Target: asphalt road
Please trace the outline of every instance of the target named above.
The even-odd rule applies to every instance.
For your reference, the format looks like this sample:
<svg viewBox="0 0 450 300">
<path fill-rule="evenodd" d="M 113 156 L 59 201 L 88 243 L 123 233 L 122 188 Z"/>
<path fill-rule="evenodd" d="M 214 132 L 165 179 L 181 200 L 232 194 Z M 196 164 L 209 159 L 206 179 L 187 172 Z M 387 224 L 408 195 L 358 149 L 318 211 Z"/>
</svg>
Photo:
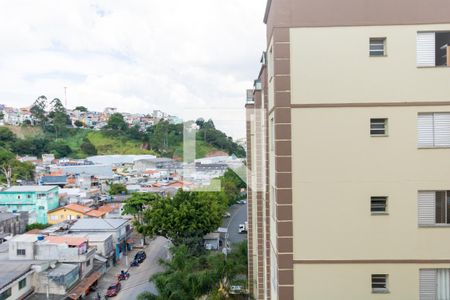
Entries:
<svg viewBox="0 0 450 300">
<path fill-rule="evenodd" d="M 154 274 L 163 271 L 162 267 L 159 264 L 159 259 L 169 259 L 169 254 L 168 249 L 170 244 L 168 240 L 158 236 L 155 240 L 151 241 L 149 245 L 145 249 L 147 256 L 145 260 L 140 266 L 131 268 L 129 271 L 130 275 L 129 279 L 122 281 L 122 288 L 118 295 L 113 299 L 122 300 L 132 300 L 137 299 L 138 295 L 144 292 L 156 293 L 156 289 L 153 283 L 148 280 Z M 105 274 L 99 283 L 99 290 L 103 293 L 106 291 L 107 287 L 115 281 L 115 276 L 119 273 L 121 269 L 126 269 L 125 264 L 111 269 L 107 274 Z M 131 262 L 137 250 L 135 250 L 128 254 L 128 261 Z M 121 263 L 125 263 L 124 258 Z"/>
<path fill-rule="evenodd" d="M 239 234 L 238 229 L 239 231 L 239 224 L 243 224 L 247 219 L 247 204 L 244 205 L 240 204 L 236 204 L 231 206 L 229 210 L 231 217 L 229 218 L 224 218 L 222 226 L 228 228 L 228 232 L 229 236 L 228 238 L 231 245 L 235 244 L 247 239 L 247 234 Z"/>
</svg>

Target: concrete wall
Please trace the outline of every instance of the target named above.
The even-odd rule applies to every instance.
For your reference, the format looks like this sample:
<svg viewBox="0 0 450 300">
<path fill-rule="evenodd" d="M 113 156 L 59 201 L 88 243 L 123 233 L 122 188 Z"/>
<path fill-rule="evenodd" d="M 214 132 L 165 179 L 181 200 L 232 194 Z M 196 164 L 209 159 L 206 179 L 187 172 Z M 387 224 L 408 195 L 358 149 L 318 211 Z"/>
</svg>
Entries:
<svg viewBox="0 0 450 300">
<path fill-rule="evenodd" d="M 34 242 L 22 241 L 18 241 L 10 240 L 8 244 L 9 244 L 9 259 L 12 260 L 33 260 L 34 258 Z M 24 256 L 20 255 L 17 255 L 17 250 L 20 249 L 25 249 L 25 254 Z"/>
<path fill-rule="evenodd" d="M 391 26 L 347 27 L 313 28 L 290 28 L 291 50 L 291 70 L 292 104 L 319 103 L 378 102 L 427 101 L 448 101 L 450 93 L 449 77 L 450 73 L 450 68 L 443 67 L 433 68 L 416 68 L 416 36 L 418 31 L 450 31 L 450 24 L 437 25 Z M 369 41 L 370 37 L 386 37 L 387 57 L 369 57 Z"/>
</svg>

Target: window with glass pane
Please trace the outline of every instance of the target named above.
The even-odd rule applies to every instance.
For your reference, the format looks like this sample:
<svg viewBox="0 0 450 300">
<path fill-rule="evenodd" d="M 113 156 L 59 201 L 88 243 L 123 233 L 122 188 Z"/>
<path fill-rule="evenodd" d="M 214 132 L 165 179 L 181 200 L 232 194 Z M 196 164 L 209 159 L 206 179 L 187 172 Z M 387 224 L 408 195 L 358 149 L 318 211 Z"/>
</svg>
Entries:
<svg viewBox="0 0 450 300">
<path fill-rule="evenodd" d="M 436 224 L 450 224 L 450 191 L 437 191 L 436 193 L 435 208 Z"/>
<path fill-rule="evenodd" d="M 12 292 L 11 288 L 8 288 L 8 289 L 4 291 L 1 293 L 0 294 L 0 300 L 5 300 L 9 298 L 10 296 L 11 298 Z"/>
<path fill-rule="evenodd" d="M 375 214 L 380 213 L 386 213 L 387 211 L 387 197 L 385 196 L 373 196 L 375 197 L 371 197 L 371 213 Z"/>
<path fill-rule="evenodd" d="M 370 46 L 369 50 L 370 56 L 385 56 L 386 54 L 386 38 L 370 38 Z"/>
<path fill-rule="evenodd" d="M 26 288 L 26 278 L 25 278 L 20 281 L 19 282 L 19 290 L 24 288 L 25 286 Z"/>
<path fill-rule="evenodd" d="M 383 136 L 387 135 L 387 119 L 383 118 L 372 118 L 374 119 L 370 119 L 370 134 L 373 136 Z"/>
</svg>

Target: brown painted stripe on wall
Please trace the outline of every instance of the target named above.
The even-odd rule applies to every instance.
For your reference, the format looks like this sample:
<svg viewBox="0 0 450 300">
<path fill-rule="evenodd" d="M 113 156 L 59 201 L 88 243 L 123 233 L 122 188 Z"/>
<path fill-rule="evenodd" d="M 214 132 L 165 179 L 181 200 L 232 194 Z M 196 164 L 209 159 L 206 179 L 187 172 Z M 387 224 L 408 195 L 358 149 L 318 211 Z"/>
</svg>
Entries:
<svg viewBox="0 0 450 300">
<path fill-rule="evenodd" d="M 450 101 L 419 101 L 397 102 L 364 102 L 356 103 L 358 102 L 352 103 L 318 103 L 296 104 L 291 104 L 291 108 L 332 108 L 355 107 L 404 107 L 427 106 L 450 106 Z"/>
<path fill-rule="evenodd" d="M 450 264 L 450 259 L 357 259 L 351 260 L 353 259 L 347 260 L 301 260 L 297 259 L 292 261 L 295 264 Z"/>
<path fill-rule="evenodd" d="M 288 28 L 275 28 L 273 33 L 274 81 L 274 107 L 271 111 L 274 115 L 274 137 L 275 145 L 274 150 L 275 160 L 275 164 L 272 169 L 275 171 L 275 189 L 276 196 L 272 201 L 276 200 L 275 206 L 276 210 L 276 229 L 277 235 L 276 239 L 277 257 L 278 299 L 294 300 L 294 292 L 293 287 L 294 281 L 293 266 L 293 243 L 292 196 L 292 153 L 291 140 L 292 136 L 291 119 L 291 105 L 290 48 L 290 36 Z"/>
</svg>

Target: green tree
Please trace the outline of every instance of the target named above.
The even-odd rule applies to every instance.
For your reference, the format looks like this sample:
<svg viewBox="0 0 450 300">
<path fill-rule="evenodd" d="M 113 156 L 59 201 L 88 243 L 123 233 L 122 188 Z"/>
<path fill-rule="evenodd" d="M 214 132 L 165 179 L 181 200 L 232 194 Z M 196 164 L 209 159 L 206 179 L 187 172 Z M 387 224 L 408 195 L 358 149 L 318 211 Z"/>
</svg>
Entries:
<svg viewBox="0 0 450 300">
<path fill-rule="evenodd" d="M 154 282 L 159 295 L 154 295 L 150 293 L 143 293 L 137 298 L 140 300 L 146 300 L 185 299 L 189 300 L 200 299 L 230 299 L 228 292 L 231 284 L 235 283 L 238 278 L 242 278 L 246 278 L 247 270 L 247 241 L 244 241 L 237 245 L 227 257 L 220 253 L 210 253 L 198 255 L 193 255 L 185 245 L 171 248 L 172 258 L 170 261 L 160 261 L 165 271 L 154 275 L 151 279 Z M 243 286 L 247 285 L 246 280 L 244 279 Z"/>
<path fill-rule="evenodd" d="M 11 152 L 5 149 L 0 148 L 0 182 L 8 187 L 15 183 L 19 180 L 32 180 L 34 177 L 34 166 L 30 163 L 23 163 L 15 159 L 15 155 Z"/>
<path fill-rule="evenodd" d="M 71 148 L 66 144 L 62 142 L 56 141 L 54 142 L 53 142 L 49 145 L 49 149 L 51 149 L 51 152 L 58 158 L 69 157 L 72 152 L 73 152 Z"/>
<path fill-rule="evenodd" d="M 74 123 L 74 125 L 78 128 L 84 127 L 84 123 L 78 120 L 77 119 Z"/>
<path fill-rule="evenodd" d="M 224 175 L 220 177 L 221 185 L 221 187 L 225 194 L 228 200 L 228 204 L 231 205 L 241 198 L 241 189 L 245 189 L 246 188 L 246 184 L 233 170 L 229 169 L 227 169 L 224 174 Z"/>
<path fill-rule="evenodd" d="M 83 142 L 80 146 L 80 148 L 85 154 L 89 156 L 96 155 L 97 155 L 97 150 L 93 144 L 91 143 L 89 139 L 85 138 L 84 138 Z"/>
<path fill-rule="evenodd" d="M 88 109 L 86 107 L 82 106 L 78 106 L 74 109 L 81 112 L 88 112 Z"/>
<path fill-rule="evenodd" d="M 187 192 L 179 190 L 173 198 L 166 198 L 158 199 L 151 204 L 151 209 L 147 209 L 144 215 L 144 219 L 147 224 L 145 228 L 147 235 L 157 235 L 165 237 L 172 241 L 174 245 L 178 245 L 182 244 L 188 240 L 194 240 L 196 245 L 201 247 L 201 240 L 204 235 L 217 229 L 220 225 L 226 208 L 227 200 L 223 193 L 213 192 Z"/>
<path fill-rule="evenodd" d="M 51 103 L 52 107 L 52 109 L 49 115 L 51 119 L 52 123 L 55 133 L 56 138 L 63 136 L 67 131 L 67 126 L 70 121 L 69 117 L 66 112 L 66 110 L 63 105 L 60 99 L 56 98 L 54 98 Z"/>
<path fill-rule="evenodd" d="M 112 183 L 109 190 L 109 194 L 111 195 L 128 194 L 128 191 L 125 185 L 124 184 L 116 183 Z"/>
<path fill-rule="evenodd" d="M 16 136 L 9 128 L 5 127 L 0 127 L 0 145 L 5 147 L 5 145 L 11 146 L 16 140 L 17 138 Z"/>
<path fill-rule="evenodd" d="M 128 128 L 128 126 L 124 119 L 123 115 L 119 113 L 113 113 L 108 120 L 106 127 L 106 129 L 109 129 L 117 131 L 126 131 Z"/>
<path fill-rule="evenodd" d="M 44 129 L 48 120 L 46 111 L 47 105 L 47 100 L 46 96 L 42 95 L 41 96 L 37 98 L 33 104 L 30 109 L 32 116 L 35 121 L 35 123 L 39 124 Z"/>
<path fill-rule="evenodd" d="M 28 224 L 26 227 L 26 231 L 31 231 L 29 230 L 37 229 L 42 230 L 50 226 L 51 225 L 39 223 L 34 223 L 32 224 Z"/>
<path fill-rule="evenodd" d="M 142 234 L 144 243 L 145 245 L 146 229 L 146 221 L 144 218 L 144 213 L 145 209 L 150 208 L 151 204 L 155 201 L 162 198 L 159 194 L 153 193 L 133 193 L 131 197 L 127 199 L 123 207 L 122 215 L 133 215 L 133 223 L 134 227 L 137 232 Z"/>
</svg>

